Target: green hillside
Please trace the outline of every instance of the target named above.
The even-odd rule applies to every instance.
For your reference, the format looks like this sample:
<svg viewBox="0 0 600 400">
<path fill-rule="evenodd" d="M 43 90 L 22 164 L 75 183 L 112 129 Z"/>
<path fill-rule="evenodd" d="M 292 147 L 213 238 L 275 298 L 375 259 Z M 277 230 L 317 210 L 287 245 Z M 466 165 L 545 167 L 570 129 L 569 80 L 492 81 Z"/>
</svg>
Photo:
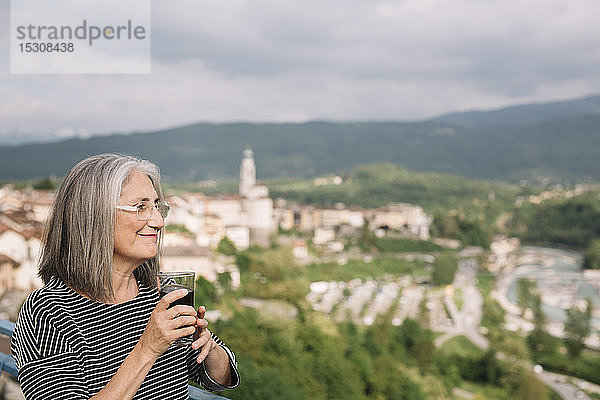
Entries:
<svg viewBox="0 0 600 400">
<path fill-rule="evenodd" d="M 305 204 L 332 206 L 339 202 L 349 206 L 359 206 L 367 208 L 381 207 L 391 202 L 403 202 L 420 205 L 428 213 L 434 216 L 432 231 L 433 235 L 456 238 L 465 243 L 487 247 L 493 235 L 500 233 L 518 237 L 526 243 L 534 244 L 568 246 L 584 250 L 600 237 L 600 208 L 598 204 L 598 187 L 590 187 L 588 191 L 575 196 L 569 194 L 573 190 L 561 188 L 548 191 L 541 187 L 524 186 L 499 182 L 475 180 L 449 174 L 412 172 L 392 164 L 372 164 L 358 167 L 347 176 L 345 182 L 339 185 L 330 184 L 317 187 L 313 181 L 266 181 L 272 196 Z M 539 195 L 543 191 L 551 197 L 537 204 L 526 201 L 531 194 Z"/>
<path fill-rule="evenodd" d="M 292 177 L 309 177 L 329 173 L 346 174 L 358 165 L 380 162 L 402 165 L 411 170 L 441 172 L 482 179 L 517 181 L 523 179 L 542 182 L 565 182 L 600 181 L 600 114 L 595 112 L 594 101 L 555 105 L 522 106 L 508 110 L 468 113 L 423 122 L 343 122 L 198 124 L 154 132 L 73 139 L 50 143 L 0 147 L 0 180 L 39 178 L 52 174 L 62 177 L 74 163 L 88 155 L 109 151 L 135 154 L 155 161 L 169 180 L 192 181 L 208 179 L 233 179 L 237 177 L 242 150 L 249 145 L 254 150 L 259 178 Z"/>
<path fill-rule="evenodd" d="M 512 206 L 515 199 L 524 189 L 516 185 L 497 182 L 469 179 L 454 175 L 439 173 L 419 173 L 391 164 L 379 164 L 361 165 L 349 173 L 341 185 L 330 184 L 317 187 L 313 181 L 298 180 L 294 181 L 266 181 L 272 196 L 307 204 L 330 206 L 340 202 L 350 206 L 359 206 L 367 208 L 381 207 L 391 202 L 402 202 L 421 205 L 428 213 L 444 212 L 453 209 L 476 214 L 484 204 L 491 207 L 488 203 L 500 203 L 503 208 Z"/>
</svg>

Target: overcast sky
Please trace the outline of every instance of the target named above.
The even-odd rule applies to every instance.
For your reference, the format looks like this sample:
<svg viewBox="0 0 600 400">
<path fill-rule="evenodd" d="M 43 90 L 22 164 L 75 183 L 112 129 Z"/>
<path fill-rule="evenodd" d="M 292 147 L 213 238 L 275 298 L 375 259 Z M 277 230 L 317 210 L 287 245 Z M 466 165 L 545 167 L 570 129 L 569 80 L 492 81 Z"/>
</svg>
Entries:
<svg viewBox="0 0 600 400">
<path fill-rule="evenodd" d="M 600 93 L 600 0 L 305 0 L 185 0 L 152 2 L 152 74 L 131 75 L 22 75 L 10 73 L 9 53 L 10 1 L 0 0 L 0 143 L 8 141 L 7 135 L 26 140 L 32 135 L 62 137 L 160 129 L 197 122 L 343 120 L 418 120 L 452 111 L 493 108 L 520 103 L 562 100 Z"/>
</svg>

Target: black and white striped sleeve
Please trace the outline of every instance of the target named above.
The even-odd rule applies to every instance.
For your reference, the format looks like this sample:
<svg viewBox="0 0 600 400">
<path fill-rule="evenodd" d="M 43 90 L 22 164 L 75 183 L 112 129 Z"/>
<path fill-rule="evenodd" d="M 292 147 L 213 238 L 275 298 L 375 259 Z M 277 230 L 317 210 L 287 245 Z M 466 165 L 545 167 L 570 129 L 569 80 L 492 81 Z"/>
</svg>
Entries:
<svg viewBox="0 0 600 400">
<path fill-rule="evenodd" d="M 61 322 L 56 320 L 50 313 L 44 311 L 49 309 L 45 307 L 38 307 L 37 297 L 35 293 L 25 301 L 20 313 L 11 342 L 11 350 L 19 373 L 18 377 L 23 393 L 28 400 L 72 400 L 87 399 L 90 397 L 81 363 L 81 357 L 72 350 L 60 326 Z"/>
<path fill-rule="evenodd" d="M 210 377 L 206 370 L 205 362 L 198 364 L 196 360 L 201 350 L 192 350 L 190 346 L 187 353 L 186 360 L 188 367 L 189 376 L 191 380 L 202 385 L 206 389 L 212 391 L 219 391 L 236 388 L 239 384 L 240 380 L 235 354 L 211 331 L 211 338 L 228 354 L 231 373 L 231 385 L 225 386 L 220 384 Z"/>
</svg>

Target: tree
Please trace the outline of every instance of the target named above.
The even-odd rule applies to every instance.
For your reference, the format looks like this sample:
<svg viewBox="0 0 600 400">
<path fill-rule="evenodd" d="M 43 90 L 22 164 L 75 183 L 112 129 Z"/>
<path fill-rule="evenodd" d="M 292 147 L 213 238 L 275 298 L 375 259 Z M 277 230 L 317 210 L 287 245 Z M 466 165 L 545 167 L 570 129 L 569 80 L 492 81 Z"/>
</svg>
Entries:
<svg viewBox="0 0 600 400">
<path fill-rule="evenodd" d="M 34 189 L 41 190 L 54 190 L 57 188 L 57 184 L 56 179 L 49 176 L 46 177 L 41 179 L 35 183 L 33 185 Z"/>
<path fill-rule="evenodd" d="M 436 258 L 433 266 L 432 281 L 434 285 L 446 285 L 452 283 L 458 266 L 458 262 L 455 256 L 447 254 L 439 254 Z"/>
<path fill-rule="evenodd" d="M 414 358 L 416 359 L 417 363 L 422 370 L 431 364 L 434 358 L 435 347 L 432 340 L 423 339 L 414 347 L 413 352 Z"/>
<path fill-rule="evenodd" d="M 496 384 L 499 378 L 500 370 L 498 363 L 498 359 L 494 350 L 488 350 L 485 354 L 482 359 L 483 368 L 485 369 L 485 379 L 487 383 Z"/>
<path fill-rule="evenodd" d="M 499 384 L 503 387 L 509 390 L 516 394 L 522 384 L 524 377 L 524 367 L 517 363 L 509 362 L 504 362 L 501 367 L 501 373 L 499 379 Z"/>
<path fill-rule="evenodd" d="M 545 330 L 547 319 L 541 307 L 542 302 L 540 294 L 536 293 L 532 299 L 532 309 L 534 317 L 534 330 L 528 336 L 526 340 L 528 347 L 537 358 L 543 353 L 547 353 L 552 352 L 555 348 L 553 339 Z"/>
<path fill-rule="evenodd" d="M 560 342 L 560 339 L 555 338 L 545 331 L 543 330 L 534 329 L 526 338 L 526 342 L 533 356 L 533 360 L 538 360 L 542 357 L 546 355 L 551 355 L 555 353 L 557 346 Z"/>
<path fill-rule="evenodd" d="M 527 231 L 520 237 L 530 242 L 555 243 L 580 247 L 588 247 L 594 238 L 598 238 L 600 222 L 600 210 L 597 199 L 583 196 L 561 201 L 554 201 L 544 202 L 536 206 L 522 207 L 515 212 L 515 217 L 528 227 Z"/>
<path fill-rule="evenodd" d="M 518 394 L 518 399 L 529 400 L 544 400 L 548 399 L 548 395 L 546 387 L 542 382 L 535 377 L 532 373 L 528 371 L 523 377 L 519 386 L 517 396 Z"/>
<path fill-rule="evenodd" d="M 594 239 L 589 246 L 585 254 L 584 259 L 584 266 L 587 268 L 600 269 L 600 239 Z"/>
<path fill-rule="evenodd" d="M 369 221 L 366 219 L 360 231 L 360 235 L 358 239 L 358 245 L 360 249 L 364 252 L 369 252 L 374 250 L 378 250 L 377 239 L 374 234 L 371 230 L 369 226 Z"/>
<path fill-rule="evenodd" d="M 236 256 L 236 265 L 239 267 L 240 271 L 245 272 L 249 271 L 252 260 L 248 255 L 244 253 L 241 253 Z"/>
<path fill-rule="evenodd" d="M 525 314 L 525 310 L 533 305 L 534 293 L 537 292 L 537 285 L 535 281 L 528 279 L 522 278 L 517 281 L 517 288 L 518 304 L 521 309 L 521 315 Z"/>
<path fill-rule="evenodd" d="M 542 302 L 540 293 L 535 293 L 532 298 L 532 308 L 534 319 L 534 329 L 541 331 L 544 330 L 547 319 L 542 309 Z"/>
<path fill-rule="evenodd" d="M 207 309 L 211 309 L 217 299 L 217 295 L 215 286 L 209 281 L 202 276 L 198 276 L 196 280 L 195 289 L 195 303 L 196 307 L 202 305 L 204 305 Z"/>
<path fill-rule="evenodd" d="M 383 354 L 374 359 L 374 365 L 377 372 L 372 376 L 369 389 L 370 389 L 369 398 L 382 399 L 415 400 L 424 400 L 425 396 L 421 389 L 420 385 L 415 382 L 405 373 L 405 369 L 390 355 Z M 354 397 L 347 396 L 346 398 L 350 399 Z"/>
<path fill-rule="evenodd" d="M 217 282 L 219 283 L 220 287 L 224 289 L 225 290 L 231 287 L 232 280 L 231 277 L 231 273 L 227 272 L 223 272 L 225 273 L 218 273 L 217 278 Z"/>
<path fill-rule="evenodd" d="M 217 251 L 225 255 L 236 255 L 237 253 L 237 248 L 236 248 L 234 243 L 226 236 L 219 241 L 219 243 L 217 249 Z"/>
<path fill-rule="evenodd" d="M 243 372 L 244 384 L 232 391 L 228 392 L 228 397 L 232 399 L 253 399 L 276 400 L 280 399 L 293 400 L 306 400 L 307 396 L 303 393 L 302 388 L 296 387 L 289 382 L 283 372 L 279 369 L 274 367 L 258 365 L 251 360 L 245 357 L 240 357 L 239 362 L 239 368 Z"/>
<path fill-rule="evenodd" d="M 484 248 L 488 248 L 491 241 L 491 233 L 483 227 L 482 221 L 474 218 L 470 218 L 461 214 L 450 214 L 438 215 L 434 219 L 434 232 L 441 236 L 460 240 L 464 244 L 469 245 L 480 246 Z"/>
<path fill-rule="evenodd" d="M 587 299 L 585 310 L 581 310 L 575 306 L 568 310 L 567 311 L 567 320 L 565 324 L 565 345 L 570 356 L 577 357 L 585 346 L 583 342 L 586 337 L 591 333 L 591 326 L 592 304 L 591 299 Z"/>
</svg>

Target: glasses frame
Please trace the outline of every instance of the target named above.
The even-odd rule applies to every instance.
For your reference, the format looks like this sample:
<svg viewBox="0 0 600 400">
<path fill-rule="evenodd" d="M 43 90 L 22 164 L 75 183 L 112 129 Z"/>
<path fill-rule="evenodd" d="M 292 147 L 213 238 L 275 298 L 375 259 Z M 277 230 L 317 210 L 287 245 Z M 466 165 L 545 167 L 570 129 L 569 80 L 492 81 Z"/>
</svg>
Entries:
<svg viewBox="0 0 600 400">
<path fill-rule="evenodd" d="M 148 218 L 141 218 L 139 213 L 140 211 L 139 206 L 131 206 L 117 205 L 116 208 L 120 210 L 132 212 L 136 212 L 136 216 L 138 220 L 143 221 L 147 221 L 152 218 L 153 211 L 149 214 Z M 166 202 L 161 202 L 153 205 L 152 208 L 156 209 L 164 220 L 167 217 L 171 208 L 168 202 L 164 201 Z"/>
</svg>

